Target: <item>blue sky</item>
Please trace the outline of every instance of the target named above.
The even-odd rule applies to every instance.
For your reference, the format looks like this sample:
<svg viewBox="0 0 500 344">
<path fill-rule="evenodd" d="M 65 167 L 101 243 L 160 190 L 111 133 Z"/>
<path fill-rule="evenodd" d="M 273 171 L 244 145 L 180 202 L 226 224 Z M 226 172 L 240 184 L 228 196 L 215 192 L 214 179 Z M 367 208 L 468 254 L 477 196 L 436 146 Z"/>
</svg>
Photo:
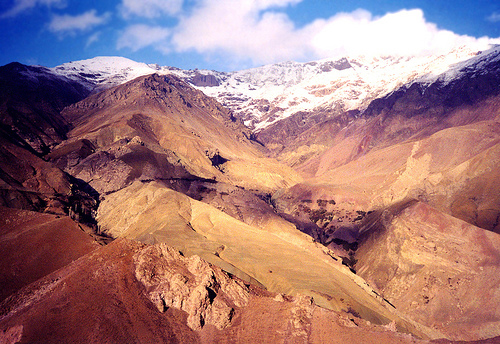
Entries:
<svg viewBox="0 0 500 344">
<path fill-rule="evenodd" d="M 123 56 L 137 61 L 178 67 L 185 69 L 195 68 L 225 71 L 235 70 L 287 60 L 308 61 L 322 58 L 361 54 L 393 54 L 408 55 L 446 52 L 453 47 L 466 44 L 476 46 L 481 49 L 491 43 L 500 43 L 500 1 L 473 0 L 421 0 L 417 1 L 387 0 L 188 0 L 1 0 L 0 5 L 0 66 L 15 61 L 52 67 L 65 62 L 101 56 Z"/>
</svg>

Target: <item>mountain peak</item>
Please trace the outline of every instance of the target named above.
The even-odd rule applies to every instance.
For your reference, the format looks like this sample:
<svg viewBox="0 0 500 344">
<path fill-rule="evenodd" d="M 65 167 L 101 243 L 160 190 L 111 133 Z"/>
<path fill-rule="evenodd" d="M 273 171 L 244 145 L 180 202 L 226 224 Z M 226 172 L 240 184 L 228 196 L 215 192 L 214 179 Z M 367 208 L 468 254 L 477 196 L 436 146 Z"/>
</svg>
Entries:
<svg viewBox="0 0 500 344">
<path fill-rule="evenodd" d="M 144 63 L 134 61 L 127 58 L 114 56 L 100 56 L 91 59 L 69 62 L 52 68 L 52 71 L 57 74 L 63 75 L 69 78 L 82 83 L 90 90 L 94 92 L 120 84 L 127 82 L 140 76 L 154 73 L 156 70 Z"/>
</svg>

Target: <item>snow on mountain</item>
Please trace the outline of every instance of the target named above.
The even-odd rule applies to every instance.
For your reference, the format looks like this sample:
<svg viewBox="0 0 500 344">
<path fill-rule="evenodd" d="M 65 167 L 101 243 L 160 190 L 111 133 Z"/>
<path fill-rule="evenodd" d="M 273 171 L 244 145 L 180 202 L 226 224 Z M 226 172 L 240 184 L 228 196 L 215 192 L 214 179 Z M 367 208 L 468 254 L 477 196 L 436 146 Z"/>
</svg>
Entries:
<svg viewBox="0 0 500 344">
<path fill-rule="evenodd" d="M 447 84 L 467 74 L 469 77 L 473 77 L 473 74 L 477 73 L 481 74 L 490 72 L 487 67 L 496 63 L 500 63 L 500 45 L 497 45 L 484 52 L 480 51 L 478 52 L 471 58 L 456 64 L 450 66 L 440 74 L 438 79 L 442 84 Z"/>
<path fill-rule="evenodd" d="M 216 97 L 225 105 L 232 108 L 236 115 L 244 120 L 247 125 L 258 131 L 297 112 L 312 112 L 318 109 L 334 111 L 363 110 L 371 100 L 384 96 L 405 84 L 418 81 L 432 82 L 451 67 L 476 55 L 477 51 L 463 47 L 449 54 L 440 56 L 402 57 L 367 57 L 345 58 L 338 60 L 327 59 L 315 62 L 303 63 L 289 62 L 231 73 L 229 77 L 218 86 L 201 88 L 206 94 Z"/>
<path fill-rule="evenodd" d="M 126 58 L 120 57 L 97 57 L 90 59 L 66 63 L 51 69 L 57 74 L 62 75 L 74 80 L 82 83 L 90 90 L 97 91 L 130 81 L 140 76 L 150 74 L 157 72 L 154 67 L 144 63 L 136 62 Z"/>
<path fill-rule="evenodd" d="M 440 56 L 426 56 L 404 57 L 387 56 L 383 57 L 349 57 L 338 59 L 327 59 L 306 63 L 286 62 L 245 70 L 228 73 L 204 70 L 186 70 L 136 62 L 122 57 L 98 57 L 87 60 L 66 63 L 52 69 L 53 72 L 81 82 L 94 92 L 126 82 L 142 75 L 155 73 L 162 74 L 174 74 L 201 90 L 206 94 L 216 98 L 224 105 L 232 109 L 236 117 L 241 118 L 246 125 L 257 131 L 298 112 L 308 112 L 320 111 L 340 112 L 357 109 L 364 110 L 372 100 L 386 95 L 404 85 L 418 82 L 429 84 L 438 80 L 448 82 L 459 76 L 462 70 L 484 63 L 485 57 L 500 59 L 498 47 L 482 53 L 472 48 L 462 47 Z"/>
</svg>

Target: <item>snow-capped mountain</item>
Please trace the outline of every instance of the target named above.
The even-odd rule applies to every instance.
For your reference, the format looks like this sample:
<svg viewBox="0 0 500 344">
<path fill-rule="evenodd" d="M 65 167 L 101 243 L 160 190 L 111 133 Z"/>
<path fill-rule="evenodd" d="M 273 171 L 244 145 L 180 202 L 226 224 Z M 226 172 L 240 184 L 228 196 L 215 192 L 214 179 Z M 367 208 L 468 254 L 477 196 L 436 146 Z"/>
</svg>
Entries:
<svg viewBox="0 0 500 344">
<path fill-rule="evenodd" d="M 233 109 L 238 116 L 244 120 L 245 124 L 258 131 L 297 112 L 312 112 L 318 109 L 340 112 L 357 109 L 362 110 L 367 107 L 371 100 L 381 97 L 406 84 L 417 81 L 430 82 L 434 81 L 443 73 L 460 62 L 475 56 L 479 52 L 463 47 L 443 56 L 397 57 L 392 56 L 344 58 L 336 60 L 328 59 L 305 63 L 286 62 L 232 73 L 219 86 L 202 88 L 205 93 L 216 98 L 225 105 Z"/>
<path fill-rule="evenodd" d="M 500 47 L 494 47 L 487 51 L 481 52 L 464 46 L 444 55 L 433 56 L 397 57 L 393 56 L 375 57 L 347 57 L 339 59 L 327 59 L 306 63 L 286 62 L 245 70 L 227 73 L 207 70 L 186 70 L 136 62 L 122 57 L 98 57 L 87 60 L 66 63 L 52 69 L 53 72 L 78 81 L 94 92 L 131 80 L 139 76 L 155 73 L 162 74 L 173 74 L 187 81 L 208 95 L 214 97 L 234 112 L 235 116 L 243 120 L 245 124 L 257 132 L 272 124 L 299 112 L 310 113 L 320 109 L 334 114 L 350 110 L 364 110 L 373 99 L 382 97 L 404 85 L 416 82 L 430 84 L 437 80 L 447 82 L 460 75 L 461 71 L 499 55 Z"/>
<path fill-rule="evenodd" d="M 140 76 L 155 73 L 155 69 L 144 63 L 136 62 L 126 58 L 120 57 L 97 57 L 90 59 L 65 63 L 52 69 L 56 74 L 62 75 L 74 80 L 78 81 L 84 85 L 90 90 L 96 92 L 134 79 Z"/>
</svg>

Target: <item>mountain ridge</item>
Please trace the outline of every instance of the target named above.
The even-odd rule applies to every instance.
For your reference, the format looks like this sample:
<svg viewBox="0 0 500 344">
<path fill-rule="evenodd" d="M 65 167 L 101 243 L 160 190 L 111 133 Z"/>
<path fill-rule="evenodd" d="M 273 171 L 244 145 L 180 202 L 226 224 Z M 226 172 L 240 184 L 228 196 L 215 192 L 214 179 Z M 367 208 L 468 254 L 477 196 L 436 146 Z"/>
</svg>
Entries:
<svg viewBox="0 0 500 344">
<path fill-rule="evenodd" d="M 78 80 L 98 90 L 130 80 L 140 75 L 156 73 L 163 74 L 174 74 L 218 100 L 225 106 L 233 110 L 236 116 L 244 121 L 246 125 L 257 131 L 261 130 L 276 122 L 298 112 L 309 112 L 327 108 L 345 111 L 365 108 L 371 100 L 386 95 L 397 88 L 412 82 L 430 83 L 447 71 L 446 78 L 453 79 L 462 67 L 460 63 L 473 57 L 481 52 L 463 46 L 441 56 L 389 57 L 344 57 L 336 59 L 327 59 L 302 63 L 289 61 L 235 72 L 221 72 L 206 70 L 181 70 L 177 68 L 141 63 L 118 57 L 99 57 L 92 59 L 67 63 L 51 69 L 54 73 Z M 498 48 L 492 47 L 489 51 L 494 52 Z M 486 51 L 479 55 L 490 53 Z"/>
</svg>

